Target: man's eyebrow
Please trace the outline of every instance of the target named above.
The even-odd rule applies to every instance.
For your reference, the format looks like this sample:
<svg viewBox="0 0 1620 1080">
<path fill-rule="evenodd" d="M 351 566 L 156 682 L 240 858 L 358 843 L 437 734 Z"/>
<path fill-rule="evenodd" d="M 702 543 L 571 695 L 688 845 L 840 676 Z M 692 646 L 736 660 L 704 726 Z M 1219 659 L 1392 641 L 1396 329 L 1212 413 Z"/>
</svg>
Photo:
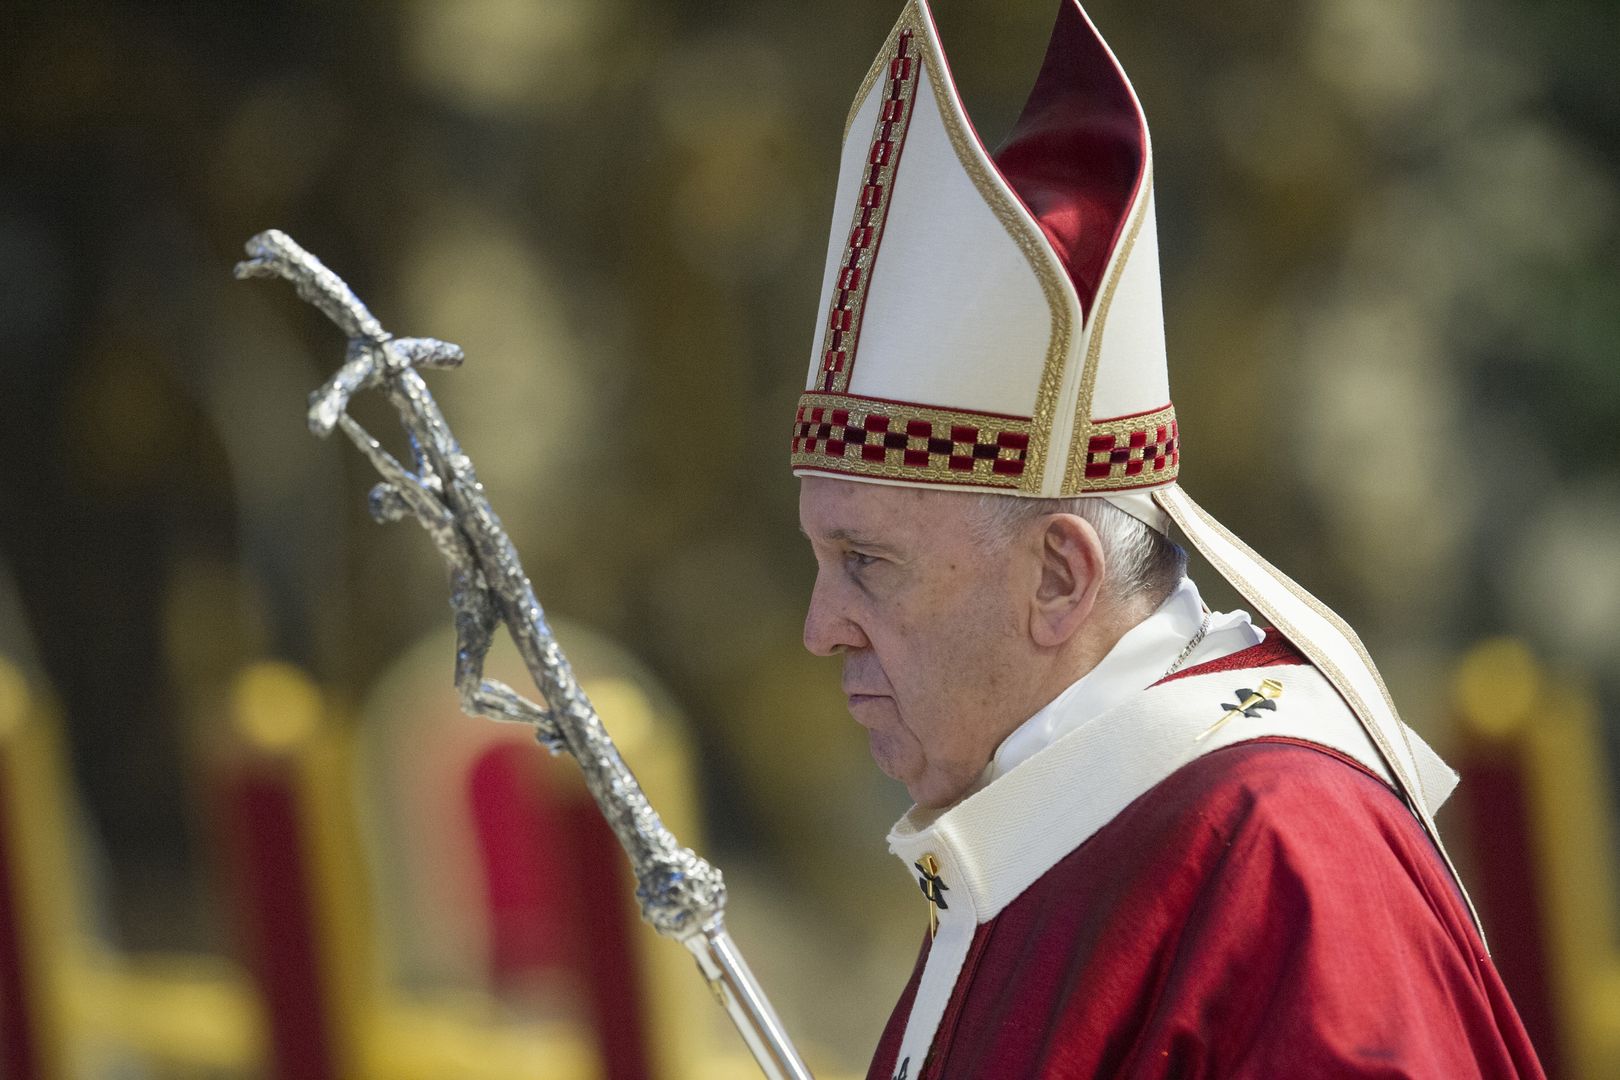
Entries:
<svg viewBox="0 0 1620 1080">
<path fill-rule="evenodd" d="M 892 546 L 846 526 L 829 530 L 823 537 L 828 542 L 873 549 L 889 550 Z M 798 530 L 807 540 L 811 538 L 801 525 Z"/>
</svg>

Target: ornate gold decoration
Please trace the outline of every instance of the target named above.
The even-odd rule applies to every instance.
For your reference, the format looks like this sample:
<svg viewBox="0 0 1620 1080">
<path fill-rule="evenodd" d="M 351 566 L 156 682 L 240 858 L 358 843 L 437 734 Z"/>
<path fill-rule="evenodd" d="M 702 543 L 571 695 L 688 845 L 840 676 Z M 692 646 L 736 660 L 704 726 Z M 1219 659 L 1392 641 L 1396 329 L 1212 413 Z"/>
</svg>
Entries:
<svg viewBox="0 0 1620 1080">
<path fill-rule="evenodd" d="M 1238 703 L 1230 708 L 1213 724 L 1195 738 L 1194 742 L 1200 742 L 1212 735 L 1231 720 L 1239 716 L 1254 716 L 1259 708 L 1276 708 L 1270 703 L 1282 695 L 1283 689 L 1282 684 L 1274 679 L 1266 678 L 1254 691 L 1238 690 Z"/>
<path fill-rule="evenodd" d="M 850 136 L 856 116 L 889 65 L 902 34 L 909 32 L 913 40 L 926 42 L 927 58 L 918 76 L 927 78 L 953 151 L 983 199 L 1024 256 L 1041 287 L 1051 314 L 1051 331 L 1029 426 L 1030 440 L 1017 489 L 1025 494 L 1040 494 L 1058 410 L 1066 399 L 1063 391 L 1075 328 L 1074 293 L 1044 235 L 987 155 L 950 84 L 949 67 L 930 21 L 915 0 L 906 6 L 861 85 L 846 119 L 845 140 Z M 1150 474 L 1113 470 L 1108 477 L 1086 477 L 1091 438 L 1120 431 L 1115 422 L 1093 423 L 1090 414 L 1107 316 L 1125 266 L 1132 253 L 1148 212 L 1152 181 L 1150 161 L 1144 164 L 1140 199 L 1090 320 L 1088 344 L 1073 403 L 1075 418 L 1059 494 L 1072 495 L 1149 486 L 1169 482 L 1176 477 L 1179 459 Z M 915 474 L 862 469 L 857 471 L 914 480 Z M 833 385 L 834 392 L 848 389 L 847 376 Z M 1174 417 L 1169 407 L 1160 412 Z"/>
<path fill-rule="evenodd" d="M 902 30 L 910 27 L 915 29 L 920 23 L 915 11 L 915 3 L 908 3 L 899 17 L 861 83 L 848 112 L 844 128 L 844 141 L 847 142 L 859 110 L 886 67 Z"/>
<path fill-rule="evenodd" d="M 1091 436 L 1100 432 L 1090 415 L 1104 332 L 1113 297 L 1146 218 L 1151 199 L 1151 160 L 1144 163 L 1140 201 L 1091 318 L 1086 354 L 1075 404 L 1075 422 L 1069 445 L 1069 456 L 1062 489 L 1064 495 L 1077 495 L 1089 491 L 1121 486 L 1142 486 L 1138 484 L 1121 485 L 1089 480 L 1086 475 L 1085 448 L 1089 446 Z"/>
<path fill-rule="evenodd" d="M 861 186 L 844 251 L 834 279 L 832 299 L 823 332 L 818 384 L 823 391 L 841 393 L 848 389 L 857 350 L 867 296 L 893 196 L 894 184 L 908 129 L 912 119 L 916 87 L 922 75 L 922 61 L 913 45 L 918 32 L 904 24 L 898 26 L 892 42 L 878 58 L 888 77 L 867 154 L 861 166 Z"/>
<path fill-rule="evenodd" d="M 1029 494 L 1040 495 L 1046 456 L 1064 378 L 1064 371 L 1073 333 L 1070 302 L 1073 292 L 1045 237 L 995 169 L 975 134 L 964 125 L 960 103 L 947 88 L 948 66 L 935 34 L 924 32 L 934 63 L 927 73 L 944 126 L 958 158 L 981 196 L 1025 257 L 1040 284 L 1051 313 L 1051 332 L 1036 397 L 1027 462 L 1019 488 Z M 919 29 L 922 21 L 909 6 L 906 15 L 915 19 Z"/>
<path fill-rule="evenodd" d="M 1075 452 L 1080 455 L 1083 482 L 1087 491 L 1106 491 L 1146 487 L 1172 482 L 1179 473 L 1180 436 L 1173 406 L 1149 413 L 1103 421 L 1091 421 L 1075 434 Z"/>
<path fill-rule="evenodd" d="M 1028 469 L 1028 448 L 1033 441 L 1033 428 L 1028 419 L 851 396 L 808 392 L 801 395 L 792 443 L 791 465 L 796 469 L 805 468 L 918 483 L 966 485 L 983 488 L 1018 489 Z"/>
<path fill-rule="evenodd" d="M 919 883 L 929 903 L 929 928 L 930 938 L 936 937 L 939 923 L 938 909 L 947 906 L 941 894 L 949 888 L 939 879 L 939 865 L 937 859 L 931 852 L 922 856 L 916 866 L 923 876 Z"/>
</svg>

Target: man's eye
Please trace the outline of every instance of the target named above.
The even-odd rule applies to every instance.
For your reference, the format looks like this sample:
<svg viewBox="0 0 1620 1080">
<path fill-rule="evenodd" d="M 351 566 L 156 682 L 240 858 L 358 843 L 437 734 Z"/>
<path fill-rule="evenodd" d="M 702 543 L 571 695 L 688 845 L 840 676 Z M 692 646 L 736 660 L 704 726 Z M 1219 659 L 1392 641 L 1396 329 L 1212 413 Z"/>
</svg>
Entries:
<svg viewBox="0 0 1620 1080">
<path fill-rule="evenodd" d="M 878 561 L 877 557 L 858 551 L 851 551 L 846 553 L 846 561 L 855 569 L 863 569 Z"/>
</svg>

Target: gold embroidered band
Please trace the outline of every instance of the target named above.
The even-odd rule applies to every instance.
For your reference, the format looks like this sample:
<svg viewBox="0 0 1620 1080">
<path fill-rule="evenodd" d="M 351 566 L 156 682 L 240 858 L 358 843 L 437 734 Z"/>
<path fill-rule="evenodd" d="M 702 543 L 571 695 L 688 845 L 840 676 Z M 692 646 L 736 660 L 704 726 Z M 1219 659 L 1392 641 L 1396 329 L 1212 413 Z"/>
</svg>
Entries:
<svg viewBox="0 0 1620 1080">
<path fill-rule="evenodd" d="M 867 159 L 867 175 L 858 202 L 844 258 L 838 269 L 822 348 L 821 389 L 838 394 L 848 389 L 866 296 L 892 196 L 894 179 L 912 114 L 912 109 L 922 58 L 912 55 L 913 30 L 902 28 L 895 40 L 895 53 L 889 64 L 887 89 L 880 104 L 877 121 Z"/>
<path fill-rule="evenodd" d="M 1007 488 L 1037 495 L 1041 479 L 1029 469 L 1034 423 L 1025 418 L 810 391 L 800 396 L 791 446 L 791 466 L 906 481 Z M 1075 437 L 1085 440 L 1085 475 L 1077 495 L 1159 486 L 1173 482 L 1179 473 L 1179 430 L 1172 405 L 1150 413 L 1091 423 Z"/>
<path fill-rule="evenodd" d="M 1153 412 L 1111 420 L 1088 422 L 1074 437 L 1076 450 L 1083 446 L 1083 472 L 1079 493 L 1161 485 L 1173 481 L 1179 473 L 1179 430 L 1172 405 Z"/>
<path fill-rule="evenodd" d="M 917 405 L 849 396 L 807 392 L 801 395 L 792 442 L 791 466 L 890 479 L 1017 489 L 1023 486 L 1032 426 L 1027 419 L 964 411 L 943 410 Z"/>
</svg>

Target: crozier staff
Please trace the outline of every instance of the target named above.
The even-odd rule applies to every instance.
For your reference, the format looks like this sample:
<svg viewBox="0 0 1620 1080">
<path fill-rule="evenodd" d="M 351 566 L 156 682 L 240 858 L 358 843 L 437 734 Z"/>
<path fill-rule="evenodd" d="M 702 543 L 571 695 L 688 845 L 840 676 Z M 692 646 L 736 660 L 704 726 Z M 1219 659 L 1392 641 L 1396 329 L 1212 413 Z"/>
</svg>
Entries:
<svg viewBox="0 0 1620 1080">
<path fill-rule="evenodd" d="M 916 802 L 888 839 L 926 898 L 930 920 L 918 964 L 878 1046 L 870 1077 L 1539 1077 L 1542 1072 L 1488 955 L 1432 820 L 1456 777 L 1403 722 L 1358 638 L 1340 619 L 1203 512 L 1176 486 L 1181 446 L 1168 390 L 1147 126 L 1130 83 L 1078 4 L 1063 0 L 1046 60 L 1016 130 L 993 158 L 979 141 L 953 85 L 927 3 L 910 0 L 857 95 L 846 130 L 818 323 L 791 444 L 803 524 L 819 566 L 803 632 L 808 649 L 843 658 L 843 690 L 882 770 L 904 783 Z M 1168 532 L 1173 522 L 1265 619 L 1207 611 Z"/>
</svg>

